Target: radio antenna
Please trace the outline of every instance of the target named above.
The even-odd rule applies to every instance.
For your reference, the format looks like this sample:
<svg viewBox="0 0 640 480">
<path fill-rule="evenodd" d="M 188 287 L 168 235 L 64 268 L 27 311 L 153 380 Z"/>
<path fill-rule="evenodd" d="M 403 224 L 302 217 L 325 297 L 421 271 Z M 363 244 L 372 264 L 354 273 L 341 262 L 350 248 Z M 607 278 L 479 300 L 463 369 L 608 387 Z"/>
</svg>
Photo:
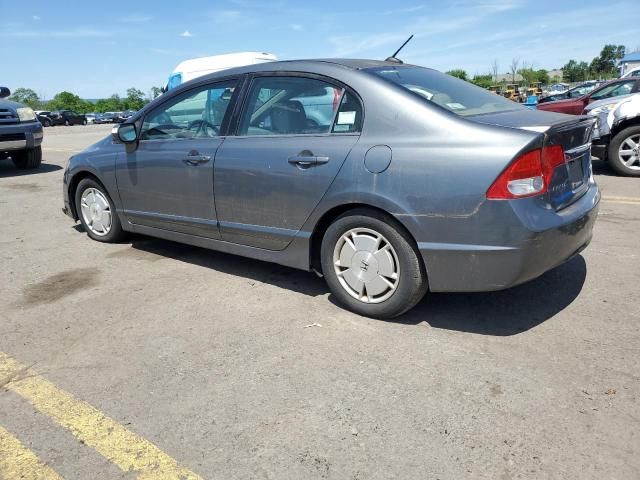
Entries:
<svg viewBox="0 0 640 480">
<path fill-rule="evenodd" d="M 385 61 L 389 62 L 398 63 L 403 63 L 402 60 L 398 59 L 397 56 L 400 51 L 411 41 L 414 36 L 413 33 L 395 52 L 393 55 L 385 59 Z"/>
</svg>

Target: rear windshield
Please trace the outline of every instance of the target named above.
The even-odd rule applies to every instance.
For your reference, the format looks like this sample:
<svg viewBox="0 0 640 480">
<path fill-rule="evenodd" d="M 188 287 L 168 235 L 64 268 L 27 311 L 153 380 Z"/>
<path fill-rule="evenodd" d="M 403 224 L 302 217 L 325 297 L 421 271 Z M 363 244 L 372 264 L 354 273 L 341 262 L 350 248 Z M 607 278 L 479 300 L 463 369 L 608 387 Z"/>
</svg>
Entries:
<svg viewBox="0 0 640 480">
<path fill-rule="evenodd" d="M 523 107 L 512 101 L 467 82 L 434 70 L 412 66 L 390 66 L 365 69 L 369 72 L 390 82 L 397 84 L 435 104 L 461 116 L 468 116 L 516 110 Z"/>
</svg>

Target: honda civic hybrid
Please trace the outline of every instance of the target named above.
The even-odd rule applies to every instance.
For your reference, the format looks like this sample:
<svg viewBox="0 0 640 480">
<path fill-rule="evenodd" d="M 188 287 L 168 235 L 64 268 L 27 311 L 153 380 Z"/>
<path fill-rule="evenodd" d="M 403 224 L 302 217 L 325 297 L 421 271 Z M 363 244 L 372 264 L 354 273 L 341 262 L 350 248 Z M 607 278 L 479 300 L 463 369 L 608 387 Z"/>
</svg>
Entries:
<svg viewBox="0 0 640 480">
<path fill-rule="evenodd" d="M 469 292 L 501 290 L 533 279 L 578 254 L 590 242 L 601 196 L 592 175 L 590 150 L 593 118 L 530 110 L 493 93 L 431 69 L 390 61 L 328 59 L 271 62 L 221 71 L 192 80 L 159 97 L 122 124 L 115 126 L 111 135 L 71 158 L 63 176 L 64 211 L 96 241 L 114 242 L 133 232 L 307 270 L 323 275 L 336 301 L 356 313 L 377 318 L 393 318 L 412 308 L 428 292 Z"/>
</svg>

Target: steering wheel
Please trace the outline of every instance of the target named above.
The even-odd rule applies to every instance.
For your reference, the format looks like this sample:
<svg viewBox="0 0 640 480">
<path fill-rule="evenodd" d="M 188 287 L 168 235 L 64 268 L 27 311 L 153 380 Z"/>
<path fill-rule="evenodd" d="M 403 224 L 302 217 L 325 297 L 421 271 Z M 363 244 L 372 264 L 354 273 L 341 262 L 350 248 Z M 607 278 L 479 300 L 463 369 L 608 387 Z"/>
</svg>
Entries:
<svg viewBox="0 0 640 480">
<path fill-rule="evenodd" d="M 197 136 L 201 131 L 207 135 L 207 136 L 212 137 L 219 135 L 219 127 L 215 126 L 209 122 L 203 119 L 199 119 L 193 121 L 188 124 L 187 130 L 195 130 L 194 136 Z M 213 135 L 212 135 L 206 130 L 213 130 Z"/>
</svg>

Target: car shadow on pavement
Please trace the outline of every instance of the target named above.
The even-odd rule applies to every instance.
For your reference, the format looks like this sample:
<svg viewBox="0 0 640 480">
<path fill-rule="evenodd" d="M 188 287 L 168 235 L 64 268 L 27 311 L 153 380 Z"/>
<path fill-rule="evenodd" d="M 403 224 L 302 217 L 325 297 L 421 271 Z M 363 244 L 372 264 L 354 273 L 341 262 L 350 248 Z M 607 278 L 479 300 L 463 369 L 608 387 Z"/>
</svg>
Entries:
<svg viewBox="0 0 640 480">
<path fill-rule="evenodd" d="M 312 273 L 258 260 L 251 259 L 230 254 L 154 238 L 134 235 L 130 239 L 132 248 L 146 252 L 170 258 L 235 276 L 241 276 L 259 282 L 311 296 L 325 295 L 328 289 L 323 279 Z"/>
<path fill-rule="evenodd" d="M 618 176 L 611 168 L 606 161 L 598 159 L 594 157 L 592 159 L 592 167 L 594 175 L 613 176 Z"/>
<path fill-rule="evenodd" d="M 584 258 L 579 255 L 568 262 L 525 284 L 503 291 L 480 293 L 430 293 L 411 311 L 389 322 L 415 325 L 424 322 L 435 328 L 495 336 L 509 336 L 524 332 L 551 318 L 563 310 L 577 298 L 585 282 L 587 269 Z M 324 280 L 311 273 L 269 263 L 164 240 L 134 235 L 130 241 L 133 249 L 181 261 L 236 276 L 240 276 L 310 296 L 324 295 L 329 292 Z M 330 295 L 328 300 L 337 305 L 334 296 Z"/>
<path fill-rule="evenodd" d="M 393 321 L 412 325 L 425 321 L 432 327 L 471 333 L 496 336 L 509 336 L 524 332 L 551 318 L 563 310 L 575 300 L 580 293 L 585 282 L 587 270 L 584 258 L 580 254 L 568 262 L 525 284 L 502 291 L 479 293 L 429 293 L 421 303 L 409 312 Z"/>
<path fill-rule="evenodd" d="M 60 170 L 64 167 L 54 164 L 42 163 L 37 169 L 25 169 L 27 170 L 18 169 L 14 166 L 11 160 L 6 159 L 4 160 L 0 160 L 0 178 L 15 177 L 48 173 Z"/>
</svg>

